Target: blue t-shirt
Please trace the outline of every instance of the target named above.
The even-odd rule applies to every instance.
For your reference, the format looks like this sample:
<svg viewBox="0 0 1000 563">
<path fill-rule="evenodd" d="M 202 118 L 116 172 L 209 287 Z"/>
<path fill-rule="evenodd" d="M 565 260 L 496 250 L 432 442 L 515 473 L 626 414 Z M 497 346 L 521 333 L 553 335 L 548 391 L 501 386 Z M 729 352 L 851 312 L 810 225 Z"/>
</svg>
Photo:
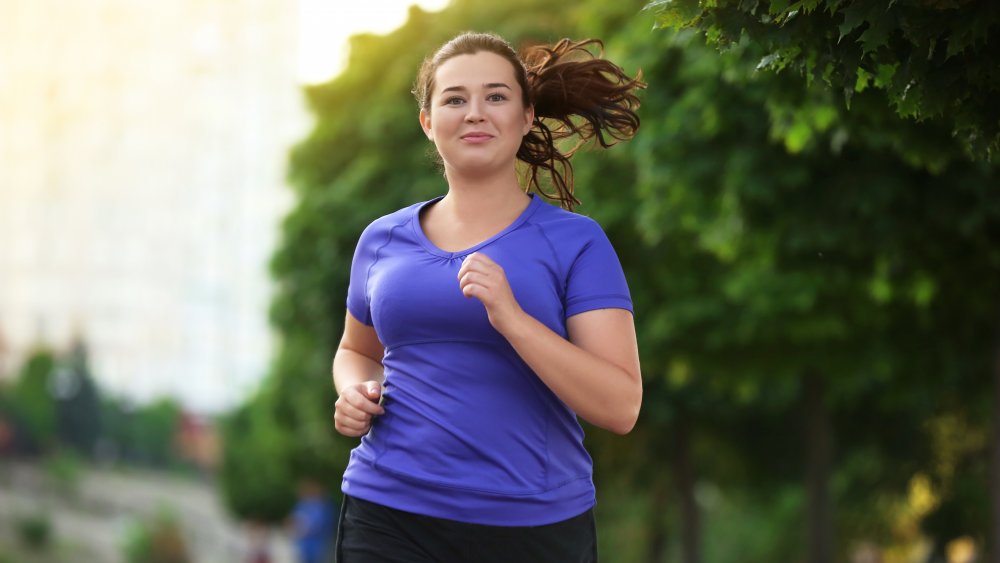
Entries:
<svg viewBox="0 0 1000 563">
<path fill-rule="evenodd" d="M 386 390 L 385 414 L 374 419 L 372 428 L 352 453 L 341 487 L 344 493 L 401 510 L 472 523 L 509 526 L 543 525 L 572 518 L 595 504 L 591 459 L 583 446 L 583 432 L 573 411 L 548 389 L 500 333 L 491 326 L 482 302 L 462 295 L 457 277 L 463 259 L 474 252 L 483 252 L 503 268 L 514 295 L 523 310 L 565 338 L 567 317 L 600 307 L 633 310 L 628 288 L 618 257 L 601 227 L 588 217 L 565 211 L 532 194 L 532 202 L 510 226 L 482 243 L 457 253 L 440 250 L 424 234 L 419 221 L 420 209 L 442 198 L 415 204 L 376 220 L 361 234 L 352 265 L 347 307 L 354 318 L 374 327 L 386 350 L 383 360 Z"/>
</svg>

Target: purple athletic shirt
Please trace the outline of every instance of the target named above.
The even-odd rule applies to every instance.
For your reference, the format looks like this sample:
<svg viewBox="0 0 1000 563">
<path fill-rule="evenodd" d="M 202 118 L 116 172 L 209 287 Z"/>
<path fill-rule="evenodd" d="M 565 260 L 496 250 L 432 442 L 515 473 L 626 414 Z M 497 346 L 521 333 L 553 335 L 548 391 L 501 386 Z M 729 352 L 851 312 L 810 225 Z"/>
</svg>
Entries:
<svg viewBox="0 0 1000 563">
<path fill-rule="evenodd" d="M 462 295 L 457 276 L 464 258 L 476 251 L 487 255 L 502 267 L 521 308 L 564 338 L 568 316 L 600 308 L 632 309 L 628 287 L 616 253 L 600 226 L 593 219 L 563 210 L 532 194 L 530 204 L 510 226 L 482 243 L 457 253 L 440 250 L 424 236 L 418 217 L 419 210 L 438 199 L 415 204 L 374 221 L 361 235 L 352 265 L 347 308 L 356 319 L 374 327 L 385 348 L 384 365 L 386 392 L 385 412 L 352 452 L 342 485 L 343 493 L 404 511 L 478 524 L 521 526 L 549 524 L 578 515 L 595 505 L 591 458 L 583 446 L 583 432 L 573 411 L 552 393 L 489 322 L 482 302 Z"/>
</svg>

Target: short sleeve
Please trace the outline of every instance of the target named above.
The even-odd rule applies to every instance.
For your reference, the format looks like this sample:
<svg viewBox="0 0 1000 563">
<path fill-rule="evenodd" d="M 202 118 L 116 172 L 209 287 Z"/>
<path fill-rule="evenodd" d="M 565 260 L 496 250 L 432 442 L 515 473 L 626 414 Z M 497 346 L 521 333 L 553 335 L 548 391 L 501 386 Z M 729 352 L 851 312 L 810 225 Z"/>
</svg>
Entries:
<svg viewBox="0 0 1000 563">
<path fill-rule="evenodd" d="M 347 298 L 347 308 L 351 315 L 359 321 L 369 326 L 373 324 L 370 307 L 370 301 L 367 288 L 370 271 L 377 258 L 378 236 L 374 224 L 367 227 L 360 237 L 352 260 Z"/>
<path fill-rule="evenodd" d="M 588 219 L 582 237 L 585 241 L 570 267 L 567 278 L 565 303 L 566 307 L 566 317 L 592 310 L 606 308 L 619 308 L 633 312 L 633 307 L 626 279 L 618 257 L 608 237 L 596 222 Z"/>
</svg>

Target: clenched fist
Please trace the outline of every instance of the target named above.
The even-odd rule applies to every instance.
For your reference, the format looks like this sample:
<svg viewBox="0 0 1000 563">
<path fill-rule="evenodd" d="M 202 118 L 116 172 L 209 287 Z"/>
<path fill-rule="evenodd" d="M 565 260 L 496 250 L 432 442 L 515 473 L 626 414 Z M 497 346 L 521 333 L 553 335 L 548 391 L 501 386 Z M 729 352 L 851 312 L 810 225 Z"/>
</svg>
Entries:
<svg viewBox="0 0 1000 563">
<path fill-rule="evenodd" d="M 379 403 L 383 390 L 381 384 L 376 381 L 367 381 L 344 388 L 335 404 L 334 422 L 336 430 L 345 436 L 354 437 L 362 436 L 368 432 L 371 427 L 373 417 L 384 414 L 384 409 Z"/>
</svg>

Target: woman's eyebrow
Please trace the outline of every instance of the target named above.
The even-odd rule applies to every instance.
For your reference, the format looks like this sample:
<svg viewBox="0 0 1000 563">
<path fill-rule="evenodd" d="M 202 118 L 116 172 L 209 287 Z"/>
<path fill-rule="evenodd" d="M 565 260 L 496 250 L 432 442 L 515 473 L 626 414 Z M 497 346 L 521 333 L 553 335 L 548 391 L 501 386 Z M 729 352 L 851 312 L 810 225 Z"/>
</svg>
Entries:
<svg viewBox="0 0 1000 563">
<path fill-rule="evenodd" d="M 483 87 L 487 89 L 498 88 L 506 88 L 509 90 L 511 89 L 507 84 L 498 82 L 492 83 L 484 83 Z M 463 86 L 450 86 L 442 90 L 442 93 L 454 91 L 465 91 L 468 89 Z"/>
</svg>

